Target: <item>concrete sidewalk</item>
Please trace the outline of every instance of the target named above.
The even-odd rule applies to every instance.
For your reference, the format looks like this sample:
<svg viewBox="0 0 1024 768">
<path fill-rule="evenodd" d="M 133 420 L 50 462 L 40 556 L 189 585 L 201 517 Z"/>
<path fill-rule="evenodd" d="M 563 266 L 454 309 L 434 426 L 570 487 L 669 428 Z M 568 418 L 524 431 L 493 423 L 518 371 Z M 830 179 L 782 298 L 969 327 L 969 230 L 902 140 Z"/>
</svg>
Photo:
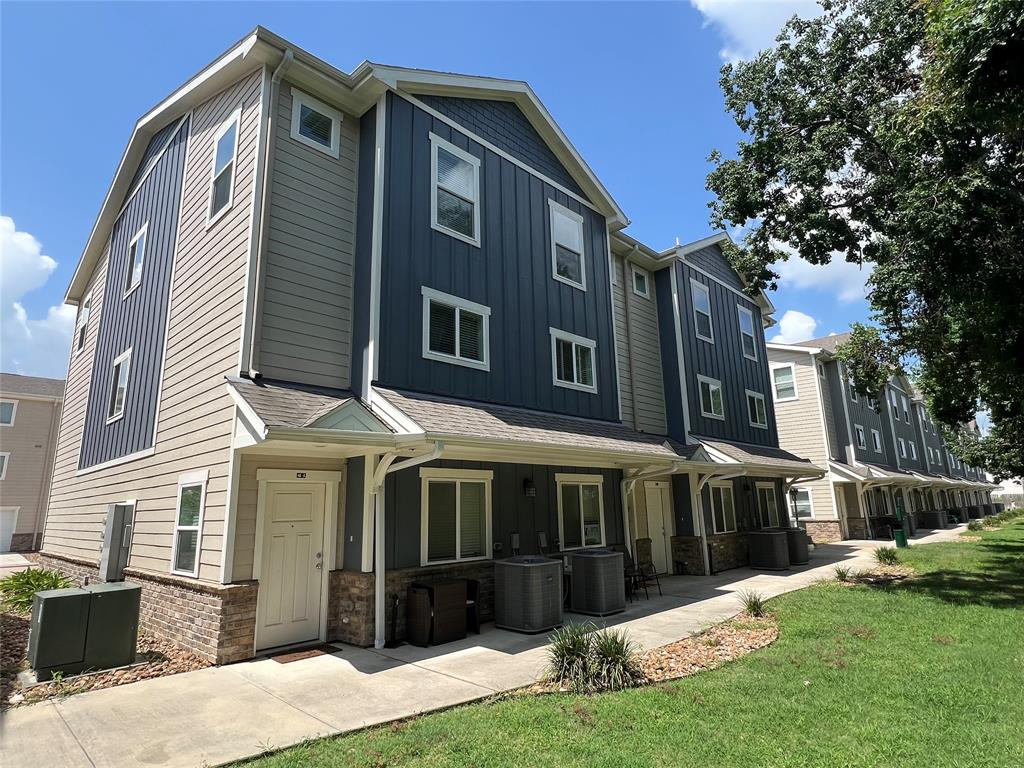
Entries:
<svg viewBox="0 0 1024 768">
<path fill-rule="evenodd" d="M 534 682 L 544 667 L 546 635 L 530 636 L 487 627 L 477 636 L 436 648 L 403 647 L 378 651 L 338 645 L 338 652 L 284 664 L 266 658 L 81 694 L 8 711 L 0 724 L 0 765 L 27 768 L 219 765 L 316 738 L 338 734 L 487 697 Z M 831 578 L 833 565 L 842 562 L 859 569 L 873 564 L 872 553 L 880 542 L 850 541 L 816 548 L 809 565 L 771 574 L 741 568 L 711 577 L 668 577 L 662 580 L 663 595 L 630 603 L 626 612 L 599 622 L 625 628 L 644 649 L 667 644 L 740 612 L 739 590 L 752 589 L 771 596 L 800 589 L 822 578 Z M 915 538 L 914 544 L 954 539 L 966 526 Z"/>
</svg>

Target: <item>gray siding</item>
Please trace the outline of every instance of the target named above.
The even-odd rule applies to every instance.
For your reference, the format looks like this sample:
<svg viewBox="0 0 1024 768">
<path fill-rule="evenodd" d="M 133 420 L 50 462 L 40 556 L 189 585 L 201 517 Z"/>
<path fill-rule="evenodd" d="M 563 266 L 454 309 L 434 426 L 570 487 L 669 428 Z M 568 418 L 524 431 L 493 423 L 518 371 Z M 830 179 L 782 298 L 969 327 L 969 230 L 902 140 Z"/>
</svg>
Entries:
<svg viewBox="0 0 1024 768">
<path fill-rule="evenodd" d="M 615 370 L 606 223 L 602 216 L 403 99 L 390 94 L 387 125 L 379 367 L 378 380 L 386 386 L 610 420 L 619 418 Z M 481 247 L 477 248 L 430 228 L 430 131 L 481 159 Z M 490 307 L 490 372 L 422 358 L 422 285 Z M 549 198 L 583 216 L 587 291 L 582 291 L 552 279 Z M 596 394 L 553 386 L 550 326 L 596 341 Z"/>
<path fill-rule="evenodd" d="M 886 406 L 892 417 L 892 428 L 896 438 L 902 438 L 907 445 L 907 458 L 900 457 L 895 446 L 894 449 L 894 460 L 898 460 L 898 466 L 905 470 L 921 472 L 925 470 L 926 461 L 921 455 L 925 453 L 920 443 L 920 437 L 917 426 L 912 415 L 909 423 L 903 418 L 902 403 L 902 397 L 907 396 L 909 414 L 914 406 L 909 396 L 899 390 L 887 387 L 885 391 L 886 399 Z M 890 388 L 896 392 L 899 407 L 893 408 L 888 400 Z M 917 459 L 912 458 L 909 445 L 914 443 Z"/>
<path fill-rule="evenodd" d="M 927 451 L 925 451 L 925 461 L 929 474 L 946 474 L 946 459 L 941 436 L 936 424 L 933 431 L 926 418 L 926 413 L 922 403 L 915 403 L 913 408 L 914 412 L 914 419 L 917 426 L 923 433 L 924 446 L 933 448 L 932 461 L 928 463 Z"/>
<path fill-rule="evenodd" d="M 261 373 L 266 377 L 337 388 L 349 388 L 352 335 L 353 276 L 355 255 L 356 199 L 359 119 L 344 114 L 341 125 L 340 159 L 332 157 L 290 137 L 293 87 L 283 82 L 275 112 L 274 159 L 270 199 L 259 364 Z"/>
<path fill-rule="evenodd" d="M 362 116 L 360 123 L 358 178 L 358 194 L 356 244 L 356 259 L 354 273 L 354 311 L 352 339 L 352 387 L 357 394 L 365 399 L 364 376 L 370 365 L 369 354 L 370 301 L 371 287 L 373 218 L 375 187 L 375 156 L 377 109 L 375 105 Z"/>
<path fill-rule="evenodd" d="M 99 339 L 95 353 L 87 415 L 79 463 L 82 469 L 151 448 L 154 443 L 155 420 L 164 347 L 171 273 L 178 227 L 178 217 L 189 132 L 187 120 L 175 134 L 166 152 L 129 202 L 113 226 L 105 291 L 106 300 L 100 319 Z M 106 418 L 113 360 L 130 348 L 132 352 L 123 418 L 108 424 Z M 141 228 L 148 223 L 141 282 L 128 296 L 124 294 L 130 259 L 129 244 Z"/>
<path fill-rule="evenodd" d="M 160 154 L 169 143 L 180 127 L 180 121 L 176 119 L 156 132 L 149 142 L 130 185 L 128 195 L 130 195 L 139 182 L 146 174 L 155 162 Z"/>
<path fill-rule="evenodd" d="M 851 399 L 848 386 L 839 364 L 833 364 L 834 371 L 829 372 L 833 395 L 833 407 L 841 410 L 845 406 L 849 416 L 850 442 L 853 446 L 856 461 L 869 463 L 896 468 L 891 429 L 888 422 L 888 416 L 884 405 L 879 403 L 880 413 L 868 406 L 867 398 L 859 395 L 856 402 Z M 855 424 L 864 427 L 866 448 L 862 449 L 857 446 L 855 432 Z M 873 447 L 871 429 L 879 430 L 882 438 L 882 453 L 876 452 Z"/>
<path fill-rule="evenodd" d="M 502 543 L 501 552 L 492 552 L 496 558 L 510 555 L 510 534 L 517 531 L 520 535 L 521 553 L 537 554 L 537 531 L 546 532 L 550 551 L 558 552 L 558 513 L 556 473 L 599 474 L 604 478 L 602 483 L 606 542 L 608 546 L 623 544 L 620 484 L 622 477 L 620 470 L 444 460 L 423 465 L 427 467 L 439 467 L 493 471 L 492 489 L 492 537 L 494 543 Z M 421 480 L 418 466 L 387 475 L 385 488 L 386 518 L 386 568 L 391 569 L 420 566 L 421 518 Z M 523 492 L 523 482 L 528 479 L 533 481 L 537 496 L 527 497 Z"/>
<path fill-rule="evenodd" d="M 666 419 L 668 434 L 679 440 L 685 440 L 685 426 L 682 399 L 682 386 L 679 373 L 679 357 L 676 342 L 676 327 L 673 309 L 673 299 L 671 283 L 673 269 L 663 269 L 654 274 L 654 280 L 658 306 L 658 325 L 661 350 L 663 378 L 663 386 L 666 408 Z M 679 498 L 675 485 L 673 489 L 673 498 Z"/>
<path fill-rule="evenodd" d="M 342 549 L 344 570 L 360 571 L 362 563 L 363 517 L 365 492 L 364 485 L 364 474 L 367 457 L 357 456 L 348 460 L 342 526 L 343 536 Z"/>
<path fill-rule="evenodd" d="M 467 129 L 580 196 L 585 196 L 576 182 L 516 105 L 505 101 L 425 95 L 419 95 L 419 100 L 463 126 Z"/>
</svg>

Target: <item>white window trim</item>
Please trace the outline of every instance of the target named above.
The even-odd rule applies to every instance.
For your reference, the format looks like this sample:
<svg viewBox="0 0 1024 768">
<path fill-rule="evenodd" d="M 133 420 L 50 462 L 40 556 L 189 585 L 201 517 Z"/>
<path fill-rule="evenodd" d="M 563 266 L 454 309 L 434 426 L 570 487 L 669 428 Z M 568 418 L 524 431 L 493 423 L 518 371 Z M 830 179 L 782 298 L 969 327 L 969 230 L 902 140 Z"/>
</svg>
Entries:
<svg viewBox="0 0 1024 768">
<path fill-rule="evenodd" d="M 758 360 L 757 349 L 757 340 L 755 332 L 756 325 L 755 325 L 753 312 L 748 308 L 737 303 L 737 309 L 740 319 L 740 323 L 739 327 L 741 343 L 741 351 L 745 359 L 756 361 Z M 743 315 L 749 316 L 751 327 L 750 336 L 754 352 L 752 356 L 746 353 L 743 342 L 744 338 L 748 334 L 743 330 L 742 319 Z"/>
<path fill-rule="evenodd" d="M 549 208 L 549 228 L 551 243 L 552 277 L 556 280 L 579 290 L 586 291 L 587 282 L 585 237 L 583 216 L 549 198 L 548 202 Z M 554 234 L 555 230 L 555 218 L 556 214 L 561 214 L 575 222 L 579 226 L 581 247 L 580 256 L 580 273 L 581 281 L 578 283 L 558 274 L 557 269 L 557 245 Z"/>
<path fill-rule="evenodd" d="M 906 395 L 901 395 L 901 404 L 904 420 L 909 424 L 911 423 L 908 400 Z"/>
<path fill-rule="evenodd" d="M 863 450 L 867 450 L 867 446 L 865 438 L 864 428 L 860 424 L 855 424 L 854 427 L 856 439 L 857 447 Z"/>
<path fill-rule="evenodd" d="M 826 378 L 826 373 L 825 368 L 823 363 L 819 362 L 816 364 L 818 375 L 822 378 Z"/>
<path fill-rule="evenodd" d="M 775 484 L 770 482 L 755 482 L 755 497 L 757 501 L 758 511 L 758 521 L 763 525 L 763 518 L 762 511 L 760 507 L 761 501 L 760 490 L 765 489 L 770 490 L 775 503 L 775 521 L 773 525 L 769 516 L 769 527 L 779 527 L 781 523 L 781 518 Z"/>
<path fill-rule="evenodd" d="M 701 415 L 705 417 L 725 421 L 725 405 L 724 391 L 721 381 L 716 379 L 699 374 L 697 374 L 698 386 L 698 399 Z M 701 389 L 701 384 L 705 383 L 718 388 L 721 394 L 722 414 L 709 413 L 705 411 Z M 709 390 L 709 395 L 712 394 Z"/>
<path fill-rule="evenodd" d="M 450 142 L 431 132 L 429 136 L 431 147 L 431 175 L 430 179 L 431 199 L 431 226 L 434 230 L 479 248 L 481 244 L 480 231 L 480 168 L 481 162 L 479 158 L 456 146 Z M 470 237 L 439 224 L 437 220 L 437 192 L 438 186 L 437 175 L 437 151 L 439 147 L 464 160 L 472 165 L 474 173 L 474 197 L 473 201 L 474 237 Z"/>
<path fill-rule="evenodd" d="M 882 444 L 882 439 L 879 430 L 871 428 L 872 444 L 873 450 L 877 453 L 883 453 Z"/>
<path fill-rule="evenodd" d="M 807 487 L 795 486 L 794 489 L 799 492 L 806 492 L 808 496 L 808 503 L 810 514 L 806 517 L 798 517 L 796 507 L 795 501 L 793 501 L 793 520 L 804 520 L 813 519 L 816 517 L 813 498 L 813 492 L 811 488 Z"/>
<path fill-rule="evenodd" d="M 130 386 L 130 378 L 132 354 L 132 348 L 128 348 L 111 362 L 110 369 L 110 377 L 106 394 L 106 405 L 105 409 L 106 417 L 106 424 L 111 424 L 123 418 L 127 402 Z M 121 408 L 120 412 L 110 415 L 111 390 L 116 384 L 116 379 L 114 379 L 114 372 L 119 362 L 125 362 L 126 373 L 125 374 L 125 395 L 121 404 Z"/>
<path fill-rule="evenodd" d="M 598 376 L 597 357 L 597 341 L 573 334 L 553 327 L 549 327 L 551 343 L 552 381 L 555 386 L 596 394 L 598 390 L 597 385 Z M 557 376 L 557 340 L 569 341 L 575 345 L 588 347 L 591 351 L 594 382 L 592 386 L 576 383 L 576 357 L 575 348 L 573 352 L 573 368 L 574 382 L 561 381 Z"/>
<path fill-rule="evenodd" d="M 123 283 L 123 294 L 122 299 L 126 298 L 141 286 L 146 263 L 146 253 L 149 247 L 148 230 L 148 222 L 147 220 L 131 239 L 128 246 L 128 257 L 127 269 Z M 128 283 L 134 270 L 134 264 L 135 260 L 132 256 L 132 249 L 139 239 L 145 237 L 142 252 L 142 268 L 138 282 L 130 285 Z"/>
<path fill-rule="evenodd" d="M 555 473 L 557 495 L 558 529 L 559 537 L 559 551 L 567 551 L 564 544 L 563 500 L 563 484 L 598 485 L 599 514 L 601 535 L 601 543 L 589 545 L 583 544 L 579 547 L 571 547 L 572 551 L 583 549 L 604 547 L 606 543 L 606 529 L 605 520 L 603 475 L 597 474 L 585 474 Z M 581 541 L 583 541 L 583 532 L 582 491 L 580 508 L 581 522 Z"/>
<path fill-rule="evenodd" d="M 205 512 L 205 503 L 208 480 L 208 469 L 179 475 L 178 482 L 173 533 L 172 552 L 169 571 L 173 574 L 194 577 L 198 576 L 200 565 L 202 549 L 202 535 Z M 201 490 L 198 522 L 196 526 L 179 526 L 180 508 L 183 488 L 200 486 Z M 178 542 L 178 532 L 196 530 L 196 553 L 194 567 L 191 571 L 176 569 Z"/>
<path fill-rule="evenodd" d="M 422 285 L 423 308 L 422 354 L 423 358 L 485 371 L 489 371 L 489 318 L 492 310 L 484 305 L 430 288 Z M 451 355 L 430 350 L 430 304 L 431 300 L 456 308 L 455 339 L 456 355 Z M 458 310 L 462 309 L 481 315 L 483 319 L 482 329 L 483 337 L 483 360 L 479 361 L 459 356 L 459 340 L 460 330 Z"/>
<path fill-rule="evenodd" d="M 421 567 L 434 565 L 488 560 L 492 559 L 492 490 L 493 470 L 472 470 L 424 467 L 420 469 L 421 487 L 421 506 L 420 557 Z M 482 482 L 485 487 L 485 534 L 483 555 L 472 557 L 461 557 L 460 494 L 457 486 L 456 491 L 455 550 L 456 558 L 446 560 L 428 560 L 429 499 L 428 486 L 431 481 L 442 482 L 455 482 L 458 487 L 459 481 Z"/>
<path fill-rule="evenodd" d="M 712 529 L 714 534 L 726 534 L 738 532 L 738 517 L 736 507 L 736 501 L 735 492 L 733 486 L 730 482 L 711 482 L 709 485 L 709 501 L 712 523 Z M 730 529 L 718 530 L 714 507 L 714 489 L 715 487 L 729 490 L 731 496 L 733 509 L 733 522 L 734 528 Z M 723 524 L 726 524 L 725 518 L 723 509 Z"/>
<path fill-rule="evenodd" d="M 903 437 L 898 437 L 897 440 L 898 447 L 900 458 L 907 458 L 908 456 L 906 446 L 906 442 Z"/>
<path fill-rule="evenodd" d="M 0 399 L 0 403 L 8 403 L 12 404 L 11 422 L 7 423 L 0 422 L 0 427 L 10 427 L 15 425 L 19 400 L 8 398 Z"/>
<path fill-rule="evenodd" d="M 916 445 L 913 441 L 909 441 L 908 443 L 910 455 L 911 459 L 916 461 L 918 457 L 916 453 Z"/>
<path fill-rule="evenodd" d="M 795 368 L 795 364 L 791 363 L 779 363 L 770 365 L 770 374 L 773 398 L 776 403 L 793 401 L 799 399 L 799 393 Z M 790 369 L 792 376 L 793 395 L 788 397 L 779 397 L 778 392 L 778 388 L 775 377 L 775 370 L 786 369 Z"/>
<path fill-rule="evenodd" d="M 92 313 L 92 304 L 93 292 L 89 291 L 85 296 L 79 306 L 74 333 L 74 350 L 73 355 L 76 356 L 86 347 L 89 321 Z M 84 328 L 86 334 L 81 334 Z"/>
<path fill-rule="evenodd" d="M 859 397 L 854 385 L 854 383 L 852 379 L 848 377 L 846 382 L 850 398 L 852 402 L 859 402 Z"/>
<path fill-rule="evenodd" d="M 6 476 L 10 463 L 11 452 L 7 451 L 8 452 L 0 452 L 0 457 L 3 457 L 3 465 L 0 469 L 0 481 L 4 480 Z"/>
<path fill-rule="evenodd" d="M 650 274 L 647 270 L 635 265 L 631 265 L 631 273 L 632 290 L 634 294 L 640 297 L 650 299 Z M 642 292 L 636 289 L 636 275 L 640 275 L 644 277 L 644 283 L 646 290 Z"/>
<path fill-rule="evenodd" d="M 210 176 L 207 209 L 207 230 L 211 227 L 232 209 L 234 201 L 234 188 L 237 175 L 237 156 L 239 140 L 241 109 L 238 109 L 219 127 L 212 140 L 212 155 L 210 163 Z M 216 177 L 217 146 L 220 139 L 230 130 L 235 125 L 234 142 L 231 163 L 231 177 L 228 200 L 222 208 L 214 214 L 212 208 L 214 197 L 214 184 Z"/>
<path fill-rule="evenodd" d="M 745 392 L 747 400 L 748 418 L 750 426 L 763 429 L 768 429 L 768 420 L 766 402 L 765 396 L 761 393 L 747 389 Z M 751 396 L 760 402 L 764 408 L 765 422 L 762 424 L 755 421 L 750 412 L 750 400 Z"/>
<path fill-rule="evenodd" d="M 696 338 L 714 344 L 713 315 L 711 305 L 711 294 L 710 287 L 693 278 L 690 278 L 691 290 L 691 308 L 694 325 L 694 331 Z M 704 336 L 699 331 L 699 326 L 697 320 L 698 311 L 695 299 L 698 292 L 705 294 L 707 298 L 710 336 Z"/>
<path fill-rule="evenodd" d="M 340 158 L 340 134 L 343 117 L 340 111 L 293 87 L 291 87 L 292 107 L 290 134 L 291 138 L 309 147 L 335 158 Z M 313 140 L 300 133 L 301 108 L 303 105 L 322 114 L 331 119 L 331 145 L 328 147 Z"/>
</svg>

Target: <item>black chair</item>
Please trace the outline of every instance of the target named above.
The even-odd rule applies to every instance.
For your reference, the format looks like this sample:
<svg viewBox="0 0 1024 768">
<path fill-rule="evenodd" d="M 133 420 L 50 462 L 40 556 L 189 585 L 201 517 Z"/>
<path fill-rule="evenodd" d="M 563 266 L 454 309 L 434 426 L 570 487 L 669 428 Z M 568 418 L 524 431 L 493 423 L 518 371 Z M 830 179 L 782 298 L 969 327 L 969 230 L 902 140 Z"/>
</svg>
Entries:
<svg viewBox="0 0 1024 768">
<path fill-rule="evenodd" d="M 663 595 L 656 566 L 651 560 L 647 560 L 638 562 L 637 567 L 642 581 L 642 585 L 646 590 L 648 585 L 652 584 L 657 585 L 659 596 Z M 644 542 L 646 546 L 644 547 L 645 551 L 650 552 L 652 543 L 651 539 L 647 538 L 637 540 L 637 544 Z"/>
<path fill-rule="evenodd" d="M 467 629 L 471 630 L 476 634 L 480 635 L 480 626 L 478 600 L 479 592 L 479 580 L 466 579 L 466 607 Z"/>
</svg>

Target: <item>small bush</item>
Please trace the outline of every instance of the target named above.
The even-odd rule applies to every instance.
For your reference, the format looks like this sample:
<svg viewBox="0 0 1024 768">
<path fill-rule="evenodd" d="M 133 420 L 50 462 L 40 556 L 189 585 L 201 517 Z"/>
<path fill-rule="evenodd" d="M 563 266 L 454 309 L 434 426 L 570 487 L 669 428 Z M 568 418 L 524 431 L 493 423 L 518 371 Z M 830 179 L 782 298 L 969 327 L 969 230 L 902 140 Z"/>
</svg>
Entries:
<svg viewBox="0 0 1024 768">
<path fill-rule="evenodd" d="M 897 549 L 893 547 L 881 547 L 876 549 L 874 554 L 877 562 L 882 565 L 897 565 L 900 561 Z"/>
<path fill-rule="evenodd" d="M 642 681 L 644 676 L 637 659 L 637 648 L 625 631 L 617 631 L 609 629 L 599 630 L 591 623 L 575 625 L 570 624 L 551 634 L 548 655 L 548 679 L 576 693 L 587 693 L 628 688 Z"/>
<path fill-rule="evenodd" d="M 981 531 L 984 526 L 982 520 L 974 519 L 969 522 L 967 526 L 967 530 L 972 531 Z"/>
<path fill-rule="evenodd" d="M 849 582 L 853 576 L 852 567 L 839 565 L 834 568 L 836 580 L 840 582 Z"/>
<path fill-rule="evenodd" d="M 589 624 L 568 624 L 552 633 L 548 653 L 549 669 L 547 677 L 563 687 L 567 687 L 575 691 L 586 688 L 589 683 L 589 659 L 592 640 L 591 636 L 597 627 Z"/>
<path fill-rule="evenodd" d="M 737 593 L 745 612 L 754 617 L 763 617 L 767 612 L 766 604 L 767 600 L 763 594 L 752 590 L 744 590 Z"/>
<path fill-rule="evenodd" d="M 591 661 L 593 675 L 597 690 L 620 690 L 631 687 L 642 681 L 644 676 L 637 660 L 637 647 L 624 630 L 606 629 L 592 634 Z"/>
<path fill-rule="evenodd" d="M 60 572 L 52 570 L 34 568 L 14 573 L 0 580 L 0 602 L 6 607 L 21 613 L 27 612 L 31 609 L 34 593 L 41 591 L 73 587 L 74 583 Z"/>
</svg>

